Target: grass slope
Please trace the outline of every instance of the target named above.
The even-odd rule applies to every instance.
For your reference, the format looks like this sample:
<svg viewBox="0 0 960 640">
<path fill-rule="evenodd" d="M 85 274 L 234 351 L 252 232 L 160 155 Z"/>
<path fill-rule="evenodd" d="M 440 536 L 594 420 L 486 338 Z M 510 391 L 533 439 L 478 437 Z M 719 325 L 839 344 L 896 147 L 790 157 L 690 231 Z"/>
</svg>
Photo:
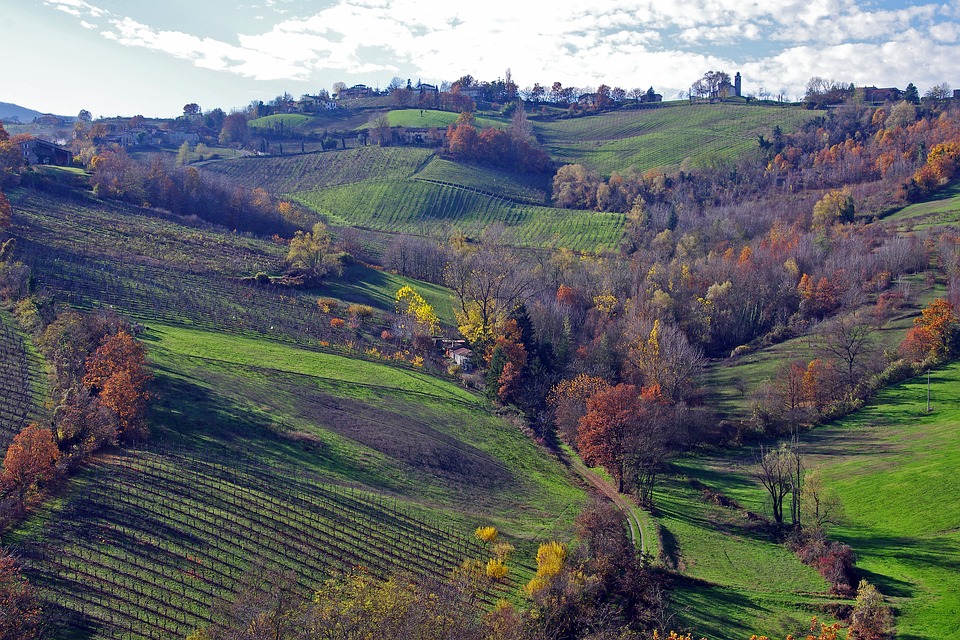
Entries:
<svg viewBox="0 0 960 640">
<path fill-rule="evenodd" d="M 411 177 L 432 154 L 431 150 L 418 148 L 365 146 L 353 149 L 292 156 L 247 157 L 204 164 L 204 171 L 231 179 L 249 187 L 261 187 L 274 194 L 283 195 L 299 191 L 361 182 L 373 179 L 397 179 Z"/>
<path fill-rule="evenodd" d="M 850 544 L 856 552 L 858 569 L 891 600 L 897 611 L 897 638 L 911 640 L 960 636 L 960 503 L 957 499 L 960 489 L 960 362 L 934 371 L 930 379 L 933 412 L 926 413 L 927 380 L 921 377 L 882 391 L 870 406 L 830 427 L 813 431 L 809 443 L 813 462 L 822 465 L 826 487 L 836 490 L 845 506 L 845 523 L 831 532 L 832 537 Z"/>
<path fill-rule="evenodd" d="M 33 267 L 40 284 L 56 292 L 61 299 L 83 307 L 111 306 L 132 317 L 259 335 L 316 346 L 319 340 L 342 341 L 344 336 L 330 334 L 329 319 L 315 304 L 318 296 L 371 305 L 381 313 L 372 322 L 390 325 L 396 290 L 406 285 L 414 287 L 434 306 L 444 323 L 454 324 L 451 293 L 444 288 L 356 265 L 347 270 L 342 279 L 330 278 L 321 288 L 307 291 L 261 288 L 242 283 L 239 278 L 262 271 L 276 275 L 282 271 L 286 247 L 271 242 L 182 223 L 191 221 L 162 216 L 150 210 L 82 197 L 72 200 L 61 200 L 44 193 L 21 190 L 10 195 L 15 208 L 13 232 L 21 248 L 19 257 Z"/>
<path fill-rule="evenodd" d="M 444 128 L 456 123 L 459 117 L 459 113 L 444 111 L 424 109 L 397 109 L 386 113 L 391 127 L 424 128 Z M 491 127 L 505 129 L 509 124 L 509 118 L 485 116 L 476 116 L 474 122 L 476 126 L 484 128 Z M 363 128 L 372 126 L 372 119 Z"/>
<path fill-rule="evenodd" d="M 666 478 L 657 491 L 655 520 L 660 529 L 662 551 L 668 565 L 675 567 L 685 579 L 671 597 L 679 628 L 693 630 L 697 637 L 704 636 L 713 639 L 745 638 L 758 631 L 773 637 L 782 637 L 789 633 L 800 635 L 806 630 L 817 606 L 829 601 L 827 584 L 815 570 L 802 564 L 792 553 L 775 541 L 740 511 L 717 506 L 702 499 L 700 491 L 691 486 L 686 477 L 706 481 L 708 473 L 698 465 L 682 463 L 676 466 L 677 475 Z M 725 477 L 721 487 L 727 489 L 729 483 Z"/>
<path fill-rule="evenodd" d="M 564 247 L 588 251 L 616 246 L 623 234 L 624 216 L 620 214 L 566 210 L 523 204 L 455 185 L 401 180 L 379 180 L 328 189 L 298 192 L 292 197 L 302 204 L 328 217 L 334 224 L 367 228 L 376 230 L 422 234 L 431 230 L 459 229 L 470 235 L 479 236 L 484 228 L 499 224 L 505 227 L 511 242 L 527 246 Z"/>
<path fill-rule="evenodd" d="M 549 202 L 549 181 L 541 176 L 526 176 L 475 165 L 465 165 L 434 157 L 416 174 L 415 179 L 448 184 L 454 184 L 501 196 L 507 199 L 533 204 L 544 204 Z"/>
<path fill-rule="evenodd" d="M 960 222 L 960 182 L 956 182 L 940 191 L 930 200 L 910 205 L 883 219 L 885 224 L 894 224 L 900 231 L 913 230 L 927 230 L 944 226 L 953 226 Z"/>
<path fill-rule="evenodd" d="M 677 103 L 654 109 L 613 111 L 578 118 L 534 123 L 535 133 L 552 157 L 561 163 L 581 163 L 605 175 L 634 167 L 642 171 L 658 168 L 678 168 L 688 157 L 695 166 L 716 159 L 731 159 L 757 146 L 757 135 L 763 134 L 769 139 L 774 127 L 779 125 L 784 132 L 792 131 L 817 114 L 797 107 L 772 107 L 732 104 L 692 105 Z"/>
<path fill-rule="evenodd" d="M 4 541 L 22 550 L 30 576 L 64 617 L 66 628 L 95 638 L 182 636 L 204 619 L 210 602 L 229 595 L 237 579 L 258 556 L 274 568 L 293 568 L 304 591 L 330 573 L 361 562 L 380 574 L 405 564 L 424 572 L 443 572 L 475 549 L 469 539 L 475 525 L 492 522 L 514 540 L 521 558 L 532 559 L 539 541 L 568 537 L 585 493 L 571 484 L 561 464 L 547 457 L 515 427 L 494 416 L 488 403 L 452 383 L 415 370 L 300 348 L 291 343 L 316 344 L 330 323 L 314 302 L 325 293 L 390 309 L 395 288 L 411 281 L 356 266 L 328 290 L 302 293 L 243 285 L 236 276 L 277 267 L 285 249 L 279 245 L 203 227 L 190 227 L 151 211 L 79 197 L 70 201 L 23 189 L 12 194 L 18 256 L 33 267 L 40 283 L 59 299 L 87 306 L 111 305 L 142 320 L 155 378 L 151 422 L 156 450 L 135 450 L 103 459 L 72 482 L 69 491 Z M 445 318 L 451 314 L 446 290 L 413 282 Z"/>
</svg>

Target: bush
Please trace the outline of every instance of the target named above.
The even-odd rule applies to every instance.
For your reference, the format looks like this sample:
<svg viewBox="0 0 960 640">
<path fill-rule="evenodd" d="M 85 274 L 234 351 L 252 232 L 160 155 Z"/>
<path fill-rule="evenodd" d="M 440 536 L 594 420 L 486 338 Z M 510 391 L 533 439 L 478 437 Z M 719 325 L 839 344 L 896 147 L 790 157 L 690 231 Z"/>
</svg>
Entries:
<svg viewBox="0 0 960 640">
<path fill-rule="evenodd" d="M 318 298 L 317 302 L 318 306 L 323 313 L 329 313 L 339 307 L 339 304 L 337 300 L 330 298 Z"/>
<path fill-rule="evenodd" d="M 341 318 L 334 317 L 330 319 L 330 326 L 335 329 L 342 329 L 345 325 L 345 321 Z"/>
</svg>

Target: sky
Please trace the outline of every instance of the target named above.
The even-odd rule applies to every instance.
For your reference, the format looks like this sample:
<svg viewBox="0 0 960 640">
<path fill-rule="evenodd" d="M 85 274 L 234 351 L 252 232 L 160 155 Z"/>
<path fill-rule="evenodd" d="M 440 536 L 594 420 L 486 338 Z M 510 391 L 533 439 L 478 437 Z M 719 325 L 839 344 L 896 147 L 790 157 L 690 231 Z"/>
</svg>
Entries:
<svg viewBox="0 0 960 640">
<path fill-rule="evenodd" d="M 0 0 L 5 32 L 0 41 L 0 101 L 69 116 L 87 108 L 95 116 L 177 116 L 186 102 L 227 111 L 288 92 L 296 97 L 332 88 L 335 82 L 385 87 L 393 77 L 437 84 L 469 74 L 481 81 L 504 78 L 508 68 L 521 89 L 536 84 L 592 87 L 602 84 L 627 89 L 651 87 L 672 100 L 710 69 L 743 74 L 743 93 L 801 97 L 811 76 L 868 86 L 905 86 L 912 81 L 921 92 L 941 82 L 960 89 L 960 2 L 813 0 L 550 0 L 485 0 L 478 2 L 439 0 Z"/>
</svg>

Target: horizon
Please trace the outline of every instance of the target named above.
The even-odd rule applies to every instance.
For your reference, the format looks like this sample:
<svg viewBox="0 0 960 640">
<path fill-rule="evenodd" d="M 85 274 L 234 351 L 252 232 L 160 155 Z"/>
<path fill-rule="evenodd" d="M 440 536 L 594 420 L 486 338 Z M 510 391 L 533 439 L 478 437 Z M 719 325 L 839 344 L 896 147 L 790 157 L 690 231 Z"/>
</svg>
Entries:
<svg viewBox="0 0 960 640">
<path fill-rule="evenodd" d="M 326 0 L 320 4 L 297 0 L 274 0 L 236 5 L 217 0 L 200 4 L 179 0 L 158 4 L 113 0 L 30 0 L 6 8 L 14 28 L 0 44 L 0 52 L 13 61 L 29 51 L 29 63 L 7 67 L 8 83 L 0 100 L 46 113 L 73 115 L 86 108 L 96 117 L 176 117 L 185 103 L 197 102 L 205 112 L 216 107 L 229 111 L 288 92 L 295 97 L 331 89 L 335 81 L 384 88 L 393 77 L 438 84 L 469 74 L 482 81 L 503 78 L 508 68 L 521 89 L 537 83 L 592 87 L 653 88 L 670 101 L 710 69 L 743 74 L 744 95 L 764 92 L 796 99 L 813 75 L 859 86 L 905 86 L 912 81 L 922 93 L 931 86 L 951 82 L 952 62 L 960 52 L 960 8 L 940 3 L 877 1 L 863 7 L 849 0 L 820 3 L 794 1 L 772 8 L 726 0 L 718 4 L 692 0 L 662 6 L 649 0 L 602 1 L 584 9 L 564 0 L 552 11 L 498 2 L 462 7 L 408 0 Z"/>
</svg>

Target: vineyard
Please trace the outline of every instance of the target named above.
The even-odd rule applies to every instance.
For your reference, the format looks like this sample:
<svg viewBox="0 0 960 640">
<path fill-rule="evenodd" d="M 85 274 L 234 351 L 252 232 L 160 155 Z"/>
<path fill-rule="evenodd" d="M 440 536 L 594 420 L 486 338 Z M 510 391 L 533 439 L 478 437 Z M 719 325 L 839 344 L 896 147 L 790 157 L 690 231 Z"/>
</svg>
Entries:
<svg viewBox="0 0 960 640">
<path fill-rule="evenodd" d="M 209 163 L 202 168 L 206 172 L 223 176 L 251 188 L 260 187 L 274 194 L 283 195 L 295 192 L 361 182 L 373 179 L 401 179 L 411 177 L 433 154 L 430 150 L 415 148 L 383 148 L 372 145 L 349 150 L 280 157 L 248 157 Z"/>
<path fill-rule="evenodd" d="M 446 111 L 423 109 L 399 109 L 390 111 L 387 115 L 390 126 L 395 127 L 418 128 L 444 128 L 456 123 L 459 117 L 459 113 Z M 474 122 L 476 126 L 484 128 L 491 127 L 503 129 L 509 125 L 509 118 L 482 116 L 476 116 Z M 364 127 L 372 127 L 372 121 L 367 123 Z"/>
<path fill-rule="evenodd" d="M 17 257 L 32 268 L 38 287 L 58 301 L 89 309 L 111 307 L 141 322 L 154 376 L 150 420 L 152 451 L 134 450 L 104 458 L 70 482 L 69 490 L 2 542 L 16 550 L 66 634 L 95 638 L 179 638 L 209 619 L 210 604 L 230 599 L 244 573 L 260 561 L 272 569 L 292 571 L 305 595 L 330 575 L 361 563 L 378 576 L 402 567 L 421 575 L 441 575 L 478 551 L 471 532 L 479 524 L 494 524 L 515 542 L 521 561 L 531 562 L 540 541 L 568 537 L 585 494 L 521 432 L 493 415 L 487 402 L 450 381 L 431 376 L 405 362 L 395 363 L 341 344 L 359 333 L 339 334 L 315 301 L 325 290 L 308 292 L 257 286 L 241 278 L 257 271 L 278 272 L 286 247 L 145 209 L 87 198 L 57 199 L 40 191 L 13 191 Z M 413 281 L 355 266 L 329 292 L 391 310 L 393 289 Z M 511 595 L 532 569 L 519 564 L 495 597 Z M 437 302 L 449 318 L 449 291 L 426 287 L 423 293 Z M 3 349 L 20 346 L 9 332 L 2 335 Z M 376 314 L 370 332 L 380 333 Z"/>
<path fill-rule="evenodd" d="M 535 133 L 552 158 L 562 163 L 581 163 L 605 175 L 634 168 L 644 171 L 660 168 L 678 168 L 687 158 L 695 167 L 716 159 L 731 159 L 757 146 L 758 134 L 770 139 L 774 126 L 780 126 L 785 133 L 793 131 L 804 122 L 816 116 L 816 112 L 794 107 L 786 108 L 727 104 L 701 105 L 674 104 L 655 109 L 641 110 L 620 110 L 591 116 L 534 124 Z"/>
<path fill-rule="evenodd" d="M 452 321 L 449 292 L 358 266 L 349 272 L 349 283 L 331 280 L 327 287 L 311 291 L 262 288 L 240 279 L 258 272 L 281 273 L 286 247 L 268 241 L 191 226 L 141 208 L 94 200 L 57 200 L 45 194 L 22 192 L 13 196 L 20 223 L 15 227 L 21 259 L 33 269 L 39 285 L 62 301 L 86 309 L 112 307 L 134 318 L 263 336 L 316 347 L 321 340 L 337 345 L 347 339 L 330 328 L 330 316 L 316 306 L 317 295 L 328 295 L 370 305 L 384 313 L 392 313 L 395 291 L 408 283 L 420 288 L 444 313 L 445 320 Z"/>
<path fill-rule="evenodd" d="M 513 173 L 476 165 L 463 165 L 434 156 L 413 178 L 441 184 L 455 184 L 471 189 L 494 193 L 504 198 L 528 204 L 541 205 L 549 203 L 549 181 L 541 176 L 532 176 Z"/>
<path fill-rule="evenodd" d="M 35 390 L 41 379 L 41 367 L 35 356 L 27 348 L 22 337 L 12 326 L 13 321 L 6 312 L 0 311 L 0 449 L 5 451 L 15 435 L 21 431 L 31 420 L 37 417 L 40 405 Z"/>
<path fill-rule="evenodd" d="M 435 230 L 439 231 L 457 229 L 471 236 L 478 236 L 489 227 L 500 224 L 506 231 L 505 240 L 521 246 L 564 247 L 585 251 L 614 248 L 622 236 L 625 220 L 623 215 L 552 208 L 519 203 L 494 193 L 467 188 L 456 184 L 395 180 L 379 180 L 327 189 L 299 192 L 293 195 L 298 202 L 326 216 L 334 224 L 386 231 L 422 234 Z"/>
<path fill-rule="evenodd" d="M 445 575 L 465 559 L 478 556 L 479 548 L 468 532 L 454 530 L 435 517 L 390 498 L 354 488 L 332 484 L 309 474 L 236 459 L 213 459 L 176 451 L 131 451 L 106 457 L 76 480 L 68 496 L 43 514 L 40 529 L 15 537 L 17 553 L 28 563 L 30 579 L 47 594 L 48 606 L 62 618 L 60 632 L 82 632 L 98 638 L 127 639 L 183 637 L 209 620 L 211 603 L 230 600 L 242 575 L 254 567 L 293 573 L 298 591 L 305 597 L 327 577 L 362 566 L 375 576 L 384 576 L 402 567 L 415 575 Z"/>
</svg>

